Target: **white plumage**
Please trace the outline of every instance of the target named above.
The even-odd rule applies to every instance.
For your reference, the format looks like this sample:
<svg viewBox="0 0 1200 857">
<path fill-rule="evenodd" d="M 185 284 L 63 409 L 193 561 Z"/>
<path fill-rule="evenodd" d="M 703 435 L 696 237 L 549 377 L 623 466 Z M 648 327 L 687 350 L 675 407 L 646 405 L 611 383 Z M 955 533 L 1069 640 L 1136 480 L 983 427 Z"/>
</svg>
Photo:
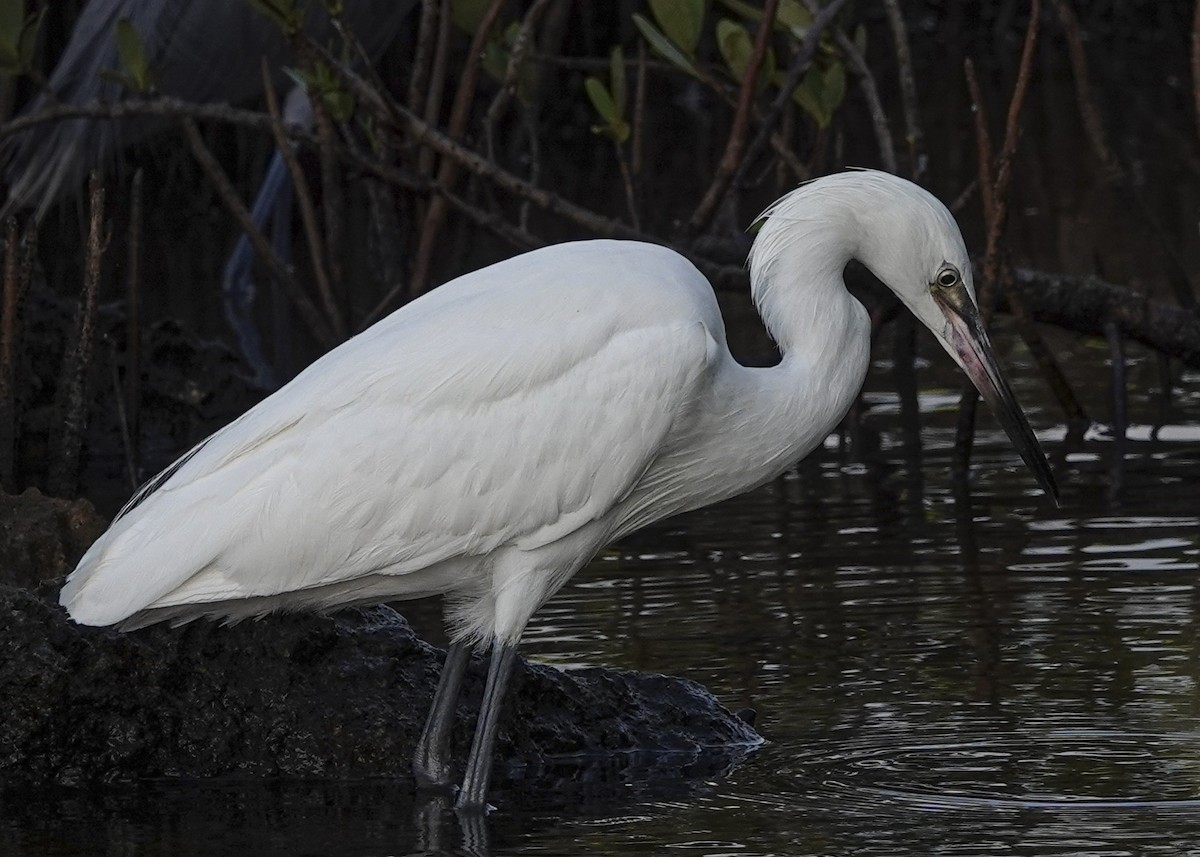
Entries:
<svg viewBox="0 0 1200 857">
<path fill-rule="evenodd" d="M 521 255 L 445 284 L 323 357 L 274 395 L 188 453 L 162 483 L 138 499 L 88 551 L 62 591 L 61 601 L 79 623 L 134 625 L 207 616 L 239 618 L 264 612 L 446 594 L 455 642 L 494 644 L 498 654 L 513 649 L 531 615 L 604 544 L 657 519 L 735 495 L 771 479 L 813 449 L 842 418 L 865 378 L 869 354 L 868 314 L 843 288 L 842 269 L 857 257 L 891 287 L 977 380 L 982 377 L 959 339 L 980 337 L 984 364 L 995 366 L 981 329 L 956 337 L 975 311 L 966 250 L 949 212 L 925 191 L 890 175 L 863 171 L 827 177 L 800 188 L 769 209 L 750 259 L 753 296 L 784 357 L 776 368 L 746 369 L 731 359 L 712 287 L 686 259 L 657 245 L 603 240 L 564 244 Z M 477 735 L 464 806 L 483 802 L 490 743 Z M 437 738 L 426 734 L 423 750 L 444 768 Z M 418 778 L 442 780 L 445 773 L 418 765 Z M 962 274 L 953 286 L 935 282 L 948 269 Z M 1037 445 L 1022 418 L 1017 442 Z M 950 290 L 970 307 L 950 306 Z"/>
</svg>

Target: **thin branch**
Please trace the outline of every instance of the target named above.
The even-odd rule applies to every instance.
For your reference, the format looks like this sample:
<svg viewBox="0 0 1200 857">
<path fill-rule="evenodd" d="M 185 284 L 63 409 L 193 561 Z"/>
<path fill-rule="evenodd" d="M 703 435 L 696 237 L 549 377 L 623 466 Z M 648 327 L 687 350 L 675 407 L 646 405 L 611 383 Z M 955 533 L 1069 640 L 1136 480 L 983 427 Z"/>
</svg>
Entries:
<svg viewBox="0 0 1200 857">
<path fill-rule="evenodd" d="M 884 6 L 892 30 L 899 74 L 900 89 L 905 122 L 910 176 L 915 181 L 919 183 L 926 169 L 922 127 L 920 123 L 918 102 L 911 53 L 906 25 L 897 0 L 884 0 Z"/>
<path fill-rule="evenodd" d="M 1191 38 L 1192 46 L 1191 60 L 1193 83 L 1194 102 L 1196 115 L 1197 133 L 1200 134 L 1200 0 L 1196 0 Z"/>
<path fill-rule="evenodd" d="M 634 178 L 639 177 L 642 171 L 643 147 L 643 138 L 645 118 L 647 70 L 647 50 L 645 40 L 638 40 L 637 72 L 631 138 L 631 172 Z"/>
<path fill-rule="evenodd" d="M 514 41 L 503 81 L 486 113 L 483 125 L 488 157 L 495 160 L 494 141 L 495 128 L 518 89 L 520 73 L 523 68 L 534 41 L 533 34 L 542 16 L 549 6 L 549 0 L 536 0 L 525 15 Z"/>
<path fill-rule="evenodd" d="M 1068 0 L 1056 0 L 1055 4 L 1068 41 L 1068 52 L 1075 84 L 1077 99 L 1085 131 L 1093 150 L 1109 178 L 1118 179 L 1123 172 L 1120 164 L 1107 142 L 1103 124 L 1091 87 L 1087 60 L 1078 20 Z"/>
<path fill-rule="evenodd" d="M 124 400 L 125 404 L 122 413 L 127 415 L 125 427 L 128 438 L 128 460 L 131 491 L 141 483 L 141 352 L 140 274 L 141 240 L 143 221 L 143 194 L 144 172 L 139 167 L 134 174 L 131 191 L 131 205 L 126 244 L 127 273 L 126 284 L 126 364 L 125 387 L 123 391 L 118 390 L 118 403 Z"/>
<path fill-rule="evenodd" d="M 87 415 L 87 381 L 92 359 L 97 301 L 103 256 L 109 243 L 110 233 L 104 221 L 105 190 L 98 171 L 93 171 L 90 178 L 89 191 L 89 226 L 84 284 L 75 319 L 73 344 L 64 353 L 57 397 L 61 413 L 62 429 L 57 452 L 51 464 L 49 479 L 50 493 L 65 498 L 74 494 L 79 472 L 79 461 Z"/>
<path fill-rule="evenodd" d="M 310 260 L 320 299 L 332 333 L 340 342 L 346 338 L 346 326 L 336 302 L 324 260 L 325 256 L 322 237 L 313 202 L 311 189 L 285 131 L 277 97 L 266 60 L 262 59 L 261 67 L 265 98 L 269 114 L 272 120 L 272 131 L 277 148 L 287 167 L 292 180 L 309 251 Z"/>
<path fill-rule="evenodd" d="M 311 101 L 319 144 L 318 149 L 322 194 L 322 211 L 324 215 L 325 243 L 325 258 L 332 292 L 339 300 L 339 318 L 345 321 L 348 330 L 351 311 L 348 291 L 345 286 L 342 258 L 343 215 L 345 211 L 343 185 L 335 171 L 338 143 L 333 121 L 324 99 L 317 97 Z"/>
<path fill-rule="evenodd" d="M 971 64 L 966 66 L 975 111 L 980 163 L 981 196 L 985 203 L 984 218 L 987 231 L 985 258 L 977 294 L 981 316 L 987 321 L 996 302 L 1002 255 L 1000 241 L 1007 218 L 1007 193 L 1011 182 L 1012 162 L 1020 134 L 1020 116 L 1030 79 L 1033 52 L 1037 39 L 1040 14 L 1040 0 L 1033 0 L 1016 81 L 1009 104 L 1005 135 L 994 176 L 986 163 L 991 146 L 978 85 Z M 971 384 L 964 384 L 961 396 L 956 428 L 955 467 L 963 474 L 967 470 L 974 439 L 978 392 Z"/>
<path fill-rule="evenodd" d="M 431 59 L 430 48 L 435 46 L 435 26 L 439 17 L 440 0 L 422 0 L 421 18 L 417 38 L 407 96 L 409 108 L 419 113 L 423 110 L 426 80 L 429 75 Z"/>
<path fill-rule="evenodd" d="M 964 62 L 964 71 L 971 100 L 971 109 L 974 120 L 978 157 L 978 183 L 986 227 L 990 220 L 991 214 L 995 209 L 993 178 L 994 157 L 993 155 L 986 108 L 976 74 L 973 61 L 968 57 Z"/>
<path fill-rule="evenodd" d="M 1042 0 L 1032 0 L 1031 9 L 1013 94 L 1009 103 L 1004 141 L 996 165 L 996 173 L 992 193 L 993 205 L 989 222 L 980 302 L 983 315 L 987 317 L 990 293 L 997 283 L 1001 254 L 1001 239 L 1007 222 L 1008 204 L 1008 192 L 1011 182 L 1013 161 L 1021 132 L 1020 118 L 1031 77 L 1033 56 L 1038 36 Z"/>
<path fill-rule="evenodd" d="M 338 341 L 325 319 L 276 255 L 265 237 L 253 221 L 249 212 L 237 194 L 226 174 L 205 144 L 194 121 L 190 117 L 184 119 L 183 125 L 189 145 L 196 160 L 207 175 L 231 215 L 236 219 L 241 230 L 247 235 L 259 258 L 267 268 L 269 273 L 280 283 L 321 346 L 325 349 L 333 348 Z"/>
<path fill-rule="evenodd" d="M 761 118 L 756 136 L 746 149 L 735 182 L 741 185 L 751 164 L 757 159 L 778 125 L 797 88 L 810 68 L 821 37 L 848 0 L 834 0 L 816 14 L 798 50 L 793 58 L 784 82 L 770 108 Z"/>
<path fill-rule="evenodd" d="M 886 113 L 883 108 L 874 78 L 861 53 L 852 40 L 841 31 L 836 31 L 836 40 L 850 67 L 858 79 L 860 87 L 867 102 L 883 166 L 885 170 L 894 174 L 898 171 L 894 145 Z"/>
<path fill-rule="evenodd" d="M 267 133 L 271 133 L 271 119 L 266 113 L 231 107 L 225 104 L 199 104 L 170 97 L 126 99 L 115 102 L 95 101 L 82 104 L 66 104 L 54 105 L 20 117 L 0 126 L 0 141 L 35 126 L 75 118 L 86 118 L 114 120 L 145 116 L 173 119 L 183 118 L 214 121 Z"/>
<path fill-rule="evenodd" d="M 426 96 L 423 110 L 414 104 L 411 108 L 415 114 L 424 116 L 425 121 L 434 126 L 438 125 L 447 74 L 447 67 L 452 27 L 452 2 L 448 0 L 440 0 L 441 13 L 439 17 L 437 44 L 428 92 Z M 422 175 L 432 174 L 435 161 L 435 153 L 428 149 L 422 149 L 419 154 L 418 172 Z"/>
<path fill-rule="evenodd" d="M 688 223 L 687 234 L 692 237 L 705 229 L 729 186 L 745 149 L 752 107 L 756 92 L 757 83 L 776 16 L 779 0 L 767 0 L 760 23 L 752 55 L 743 74 L 736 110 L 726 146 L 712 182 Z"/>
<path fill-rule="evenodd" d="M 504 6 L 506 0 L 493 0 L 481 19 L 473 38 L 455 97 L 447 129 L 451 139 L 461 139 L 465 132 L 479 77 L 486 44 Z M 413 295 L 419 295 L 427 289 L 432 271 L 433 255 L 447 211 L 447 201 L 439 195 L 433 199 L 421 227 L 410 289 Z M 458 163 L 451 159 L 444 159 L 439 168 L 437 182 L 452 191 L 458 172 Z"/>
</svg>

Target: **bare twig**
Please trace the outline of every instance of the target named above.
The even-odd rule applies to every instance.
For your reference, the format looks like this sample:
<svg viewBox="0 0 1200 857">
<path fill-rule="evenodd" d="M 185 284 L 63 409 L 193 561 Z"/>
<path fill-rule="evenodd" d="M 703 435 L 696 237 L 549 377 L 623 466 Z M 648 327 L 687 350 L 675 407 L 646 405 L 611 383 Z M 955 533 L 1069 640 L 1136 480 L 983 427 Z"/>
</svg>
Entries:
<svg viewBox="0 0 1200 857">
<path fill-rule="evenodd" d="M 1117 498 L 1123 489 L 1125 477 L 1125 463 L 1128 429 L 1126 363 L 1121 332 L 1119 327 L 1113 320 L 1105 324 L 1105 335 L 1109 345 L 1112 382 L 1112 438 L 1109 495 L 1110 499 Z"/>
<path fill-rule="evenodd" d="M 1011 182 L 1013 161 L 1021 132 L 1020 118 L 1031 77 L 1033 57 L 1038 35 L 1041 7 L 1041 0 L 1032 0 L 1031 9 L 1013 94 L 1009 103 L 1004 141 L 996 165 L 996 171 L 992 191 L 993 206 L 988 217 L 988 232 L 981 293 L 981 303 L 985 319 L 990 303 L 990 296 L 997 283 L 1001 254 L 1001 239 L 1007 222 L 1008 204 L 1008 192 Z"/>
<path fill-rule="evenodd" d="M 694 236 L 706 227 L 729 186 L 740 163 L 746 144 L 753 101 L 755 97 L 757 82 L 777 12 L 779 0 L 766 0 L 752 55 L 743 74 L 735 114 L 725 149 L 711 184 L 686 226 L 688 238 Z"/>
<path fill-rule="evenodd" d="M 495 127 L 507 108 L 518 88 L 520 75 L 534 42 L 533 34 L 542 16 L 549 6 L 549 0 L 536 0 L 526 13 L 514 41 L 506 69 L 505 78 L 488 109 L 483 123 L 487 154 L 493 161 L 496 157 L 494 142 Z"/>
<path fill-rule="evenodd" d="M 994 155 L 993 155 L 986 108 L 976 74 L 973 61 L 968 57 L 964 62 L 964 71 L 971 99 L 971 109 L 974 119 L 978 156 L 978 184 L 986 226 L 995 208 L 993 180 Z"/>
<path fill-rule="evenodd" d="M 62 417 L 62 430 L 57 454 L 51 464 L 49 479 L 49 493 L 64 497 L 73 495 L 77 481 L 83 434 L 87 418 L 87 376 L 92 360 L 96 308 L 103 256 L 109 242 L 109 231 L 104 222 L 105 190 L 98 172 L 93 171 L 90 178 L 89 197 L 89 227 L 84 286 L 76 315 L 73 345 L 65 350 L 57 397 Z"/>
<path fill-rule="evenodd" d="M 759 129 L 751 143 L 746 148 L 736 181 L 739 185 L 743 183 L 750 166 L 758 157 L 776 128 L 790 103 L 795 89 L 800 84 L 811 65 L 822 36 L 847 0 L 834 0 L 815 15 L 813 21 L 791 63 L 786 78 L 770 108 L 760 120 Z"/>
<path fill-rule="evenodd" d="M 135 489 L 141 482 L 140 412 L 141 396 L 140 258 L 143 198 L 143 170 L 139 168 L 134 175 L 131 192 L 131 206 L 127 242 L 126 325 L 126 368 L 123 413 L 126 417 L 126 429 L 128 437 L 128 459 L 131 488 Z M 118 403 L 122 392 L 118 390 Z"/>
<path fill-rule="evenodd" d="M 272 130 L 278 151 L 284 160 L 292 180 L 308 246 L 310 259 L 318 292 L 330 329 L 338 341 L 345 339 L 346 326 L 337 304 L 328 275 L 322 238 L 310 187 L 285 131 L 276 94 L 265 58 L 261 66 L 267 108 L 272 120 Z"/>
<path fill-rule="evenodd" d="M 266 238 L 254 223 L 244 204 L 238 196 L 226 174 L 204 142 L 194 121 L 190 117 L 183 120 L 186 137 L 195 159 L 207 175 L 228 210 L 252 244 L 256 253 L 271 274 L 283 287 L 319 344 L 325 349 L 333 348 L 339 340 L 329 326 L 327 321 L 305 293 L 274 252 Z"/>
<path fill-rule="evenodd" d="M 447 0 L 440 0 L 441 13 L 439 17 L 437 44 L 430 80 L 429 90 L 426 96 L 423 110 L 413 104 L 412 108 L 413 112 L 424 117 L 425 121 L 435 127 L 439 125 L 439 119 L 447 74 L 447 66 L 452 26 L 451 12 L 453 4 Z M 435 153 L 428 149 L 422 149 L 419 156 L 418 171 L 422 176 L 432 174 L 435 160 Z"/>
<path fill-rule="evenodd" d="M 131 429 L 118 369 L 115 358 L 115 353 L 110 353 L 109 366 L 118 424 L 121 437 L 123 451 L 125 456 L 126 472 L 130 485 L 131 490 L 136 490 L 139 484 L 135 462 Z"/>
<path fill-rule="evenodd" d="M 893 139 L 874 78 L 861 53 L 852 40 L 841 31 L 835 33 L 838 46 L 847 60 L 848 65 L 858 79 L 859 84 L 867 103 L 883 166 L 888 172 L 897 173 L 898 169 Z"/>
<path fill-rule="evenodd" d="M 1195 118 L 1197 125 L 1197 133 L 1200 134 L 1200 0 L 1196 0 L 1191 38 L 1192 48 L 1191 57 L 1194 103 L 1196 113 Z"/>
<path fill-rule="evenodd" d="M 630 169 L 621 144 L 613 139 L 615 154 L 622 180 L 631 225 L 637 230 L 641 229 L 634 184 Z"/>
<path fill-rule="evenodd" d="M 647 48 L 644 40 L 638 40 L 637 75 L 636 79 L 631 141 L 631 159 L 630 167 L 632 175 L 635 179 L 640 176 L 642 169 L 643 145 L 643 138 L 645 118 L 647 71 Z"/>
<path fill-rule="evenodd" d="M 1001 262 L 1000 241 L 1007 218 L 1007 193 L 1011 180 L 1011 165 L 1020 134 L 1020 115 L 1030 80 L 1033 52 L 1036 45 L 1040 13 L 1040 0 L 1033 0 L 1017 77 L 1009 104 L 1005 135 L 994 177 L 988 163 L 991 145 L 978 86 L 970 63 L 966 67 L 975 110 L 981 195 L 985 203 L 990 199 L 991 203 L 984 211 L 987 239 L 981 282 L 977 291 L 981 314 L 986 322 L 995 303 Z M 965 384 L 960 399 L 956 431 L 955 466 L 962 473 L 966 474 L 974 438 L 978 392 L 971 384 Z"/>
<path fill-rule="evenodd" d="M 997 296 L 1001 290 L 1008 296 L 1012 312 L 1017 321 L 1017 328 L 1035 360 L 1043 376 L 1069 420 L 1075 423 L 1085 423 L 1089 419 L 1053 354 L 1037 331 L 1021 297 L 1016 292 L 1010 266 L 1001 258 L 991 276 L 1001 276 L 1003 289 L 997 289 L 995 281 L 990 281 L 986 260 L 981 290 L 981 311 L 985 318 L 990 317 Z M 985 108 L 972 61 L 968 58 L 963 65 L 971 97 L 976 129 L 979 168 L 978 181 L 984 206 L 984 219 L 990 242 L 993 237 L 997 218 L 1002 214 L 994 183 L 997 179 L 992 172 L 992 147 Z M 973 435 L 974 412 L 977 405 L 977 390 L 965 384 L 960 409 L 960 439 Z M 1010 109 L 1006 146 L 1011 138 L 1012 114 Z M 963 445 L 959 455 L 966 455 L 967 449 Z"/>
<path fill-rule="evenodd" d="M 9 224 L 2 305 L 0 305 L 0 489 L 15 490 L 17 475 L 17 445 L 20 434 L 19 399 L 16 383 L 19 353 L 21 307 L 30 286 L 37 247 L 38 231 L 33 224 L 28 224 L 20 232 L 19 240 L 15 221 L 10 219 Z"/>
<path fill-rule="evenodd" d="M 1078 20 L 1068 0 L 1056 0 L 1055 4 L 1068 41 L 1068 51 L 1074 79 L 1078 103 L 1085 131 L 1092 148 L 1108 178 L 1115 179 L 1120 177 L 1123 171 L 1118 160 L 1109 146 L 1096 102 L 1092 93 L 1086 55 Z"/>
<path fill-rule="evenodd" d="M 185 118 L 214 121 L 267 133 L 271 131 L 271 118 L 263 113 L 229 106 L 225 104 L 198 104 L 171 97 L 155 97 L 125 100 L 114 102 L 97 101 L 81 104 L 64 104 L 54 105 L 17 118 L 0 126 L 0 139 L 4 139 L 36 126 L 73 118 L 88 118 L 118 120 L 135 117 L 148 116 L 170 119 Z"/>
<path fill-rule="evenodd" d="M 900 88 L 905 122 L 910 175 L 914 181 L 920 182 L 926 168 L 922 129 L 920 122 L 916 86 L 906 25 L 897 0 L 884 0 L 884 6 L 892 30 L 899 73 Z"/>
<path fill-rule="evenodd" d="M 325 257 L 332 293 L 338 299 L 339 317 L 345 321 L 345 331 L 350 325 L 348 319 L 350 314 L 349 297 L 345 285 L 342 261 L 342 216 L 344 211 L 343 186 L 336 173 L 335 162 L 338 143 L 332 119 L 322 98 L 313 98 L 312 105 L 319 143 L 318 151 L 322 188 L 322 210 L 324 215 L 325 237 Z"/>
<path fill-rule="evenodd" d="M 481 68 L 483 55 L 487 42 L 503 8 L 506 0 L 492 0 L 474 35 L 453 104 L 447 130 L 451 139 L 461 139 L 465 131 Z M 410 288 L 413 295 L 419 295 L 428 288 L 433 262 L 433 254 L 446 214 L 448 204 L 444 197 L 438 196 L 432 200 L 421 227 Z M 444 159 L 439 168 L 437 182 L 452 192 L 458 171 L 458 163 L 451 159 Z"/>
<path fill-rule="evenodd" d="M 431 55 L 429 49 L 435 45 L 435 29 L 439 16 L 439 8 L 443 5 L 437 0 L 422 0 L 421 18 L 416 43 L 407 97 L 409 108 L 419 113 L 423 112 L 426 81 L 430 72 Z"/>
</svg>

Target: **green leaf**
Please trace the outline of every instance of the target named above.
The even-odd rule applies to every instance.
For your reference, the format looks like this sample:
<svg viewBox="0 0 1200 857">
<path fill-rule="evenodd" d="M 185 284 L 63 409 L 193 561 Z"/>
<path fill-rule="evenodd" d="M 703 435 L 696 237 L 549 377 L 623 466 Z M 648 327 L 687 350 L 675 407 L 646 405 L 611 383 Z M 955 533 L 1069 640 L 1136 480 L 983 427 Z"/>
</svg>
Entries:
<svg viewBox="0 0 1200 857">
<path fill-rule="evenodd" d="M 636 12 L 632 17 L 635 25 L 654 50 L 673 65 L 691 75 L 698 78 L 699 74 L 692 60 L 677 47 L 648 20 Z"/>
<path fill-rule="evenodd" d="M 494 80 L 503 82 L 506 78 L 510 55 L 508 51 L 498 42 L 494 39 L 489 39 L 484 48 L 482 67 Z"/>
<path fill-rule="evenodd" d="M 706 12 L 707 0 L 649 0 L 651 11 L 667 37 L 683 50 L 687 56 L 692 57 L 698 44 Z"/>
<path fill-rule="evenodd" d="M 718 48 L 734 76 L 739 81 L 744 78 L 752 56 L 754 47 L 749 32 L 741 25 L 729 19 L 723 19 L 718 23 L 716 31 Z M 774 50 L 768 47 L 756 82 L 756 89 L 761 91 L 772 81 L 776 74 Z"/>
<path fill-rule="evenodd" d="M 753 43 L 749 34 L 745 27 L 727 18 L 723 18 L 717 23 L 716 32 L 718 48 L 726 63 L 736 78 L 741 79 L 744 75 L 753 53 Z"/>
<path fill-rule="evenodd" d="M 612 49 L 610 61 L 610 74 L 612 98 L 618 116 L 623 117 L 626 111 L 627 98 L 625 67 L 621 46 L 617 45 Z"/>
<path fill-rule="evenodd" d="M 839 62 L 822 70 L 814 65 L 794 92 L 793 96 L 798 105 L 813 117 L 820 128 L 826 128 L 845 95 L 845 69 Z"/>
<path fill-rule="evenodd" d="M 799 0 L 780 0 L 774 25 L 777 29 L 787 32 L 798 40 L 802 39 L 811 25 L 813 18 L 811 14 Z M 748 21 L 761 22 L 763 10 L 741 0 L 719 0 L 726 8 Z"/>
<path fill-rule="evenodd" d="M 613 99 L 603 82 L 590 75 L 585 81 L 585 89 L 593 106 L 603 119 L 611 125 L 621 118 Z"/>
<path fill-rule="evenodd" d="M 813 22 L 813 17 L 805 5 L 797 0 L 781 0 L 777 13 L 776 24 L 786 29 L 798 40 L 803 39 Z"/>
<path fill-rule="evenodd" d="M 820 72 L 814 65 L 809 70 L 800 84 L 793 92 L 793 100 L 816 121 L 819 127 L 824 128 L 828 123 L 829 119 L 823 107 L 822 96 L 823 83 Z"/>
<path fill-rule="evenodd" d="M 135 84 L 131 88 L 139 92 L 147 92 L 151 87 L 151 73 L 143 42 L 138 32 L 128 18 L 122 17 L 117 20 L 116 29 L 117 55 L 128 80 Z"/>
</svg>

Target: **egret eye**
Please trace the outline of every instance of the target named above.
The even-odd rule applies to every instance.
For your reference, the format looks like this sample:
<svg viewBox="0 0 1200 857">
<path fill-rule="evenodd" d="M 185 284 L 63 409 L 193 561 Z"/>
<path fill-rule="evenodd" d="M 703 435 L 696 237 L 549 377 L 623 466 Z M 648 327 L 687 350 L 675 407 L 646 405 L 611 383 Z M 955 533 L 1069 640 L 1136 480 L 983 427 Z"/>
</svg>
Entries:
<svg viewBox="0 0 1200 857">
<path fill-rule="evenodd" d="M 935 279 L 936 284 L 944 288 L 951 288 L 959 282 L 959 274 L 957 270 L 950 267 L 941 269 Z"/>
</svg>

